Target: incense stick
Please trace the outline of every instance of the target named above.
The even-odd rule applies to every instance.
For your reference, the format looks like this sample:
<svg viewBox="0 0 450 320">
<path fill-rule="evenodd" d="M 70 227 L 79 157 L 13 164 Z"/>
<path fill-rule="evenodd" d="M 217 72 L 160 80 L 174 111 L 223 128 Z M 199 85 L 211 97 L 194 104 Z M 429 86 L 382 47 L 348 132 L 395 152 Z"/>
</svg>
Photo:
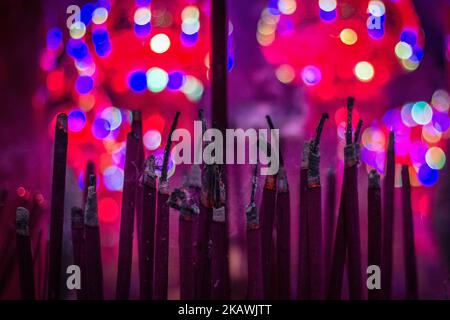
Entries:
<svg viewBox="0 0 450 320">
<path fill-rule="evenodd" d="M 157 197 L 155 165 L 155 156 L 150 156 L 145 163 L 145 168 L 143 177 L 141 182 L 143 186 L 142 210 L 143 210 L 142 220 L 141 239 L 140 237 L 141 244 L 140 261 L 141 259 L 140 270 L 140 295 L 141 299 L 146 300 L 152 299 L 153 289 L 154 244 L 156 207 Z"/>
<path fill-rule="evenodd" d="M 416 257 L 414 241 L 414 230 L 413 215 L 411 201 L 411 190 L 408 166 L 404 165 L 401 172 L 402 178 L 402 200 L 403 222 L 404 258 L 406 290 L 406 299 L 410 300 L 414 300 L 418 299 L 418 287 L 417 272 Z"/>
<path fill-rule="evenodd" d="M 127 134 L 126 154 L 125 158 L 124 177 L 122 200 L 121 218 L 118 263 L 116 294 L 116 298 L 120 300 L 125 300 L 129 298 L 129 294 L 131 278 L 132 256 L 134 221 L 137 180 L 139 176 L 138 160 L 139 154 L 139 139 L 138 134 L 133 131 Z"/>
<path fill-rule="evenodd" d="M 71 222 L 72 242 L 73 252 L 74 264 L 80 267 L 81 271 L 81 289 L 77 290 L 77 300 L 87 300 L 87 292 L 86 288 L 87 284 L 86 279 L 86 272 L 84 240 L 84 213 L 82 209 L 77 207 L 73 207 L 71 211 Z"/>
<path fill-rule="evenodd" d="M 261 231 L 255 199 L 257 187 L 257 176 L 258 166 L 255 165 L 252 178 L 252 189 L 250 202 L 246 209 L 247 240 L 248 273 L 247 296 L 248 300 L 262 300 L 264 297 L 263 286 L 262 263 L 261 236 Z"/>
<path fill-rule="evenodd" d="M 102 268 L 101 245 L 98 215 L 97 195 L 96 188 L 96 179 L 94 175 L 91 175 L 88 190 L 87 200 L 85 210 L 85 242 L 86 262 L 87 296 L 89 300 L 103 300 L 103 272 Z"/>
<path fill-rule="evenodd" d="M 381 200 L 380 177 L 376 170 L 371 170 L 369 174 L 368 183 L 368 201 L 367 205 L 368 217 L 368 266 L 373 266 L 371 265 L 380 266 L 381 264 L 381 229 L 382 225 L 381 212 Z M 378 300 L 381 298 L 379 289 L 373 289 L 368 291 L 368 300 Z"/>
<path fill-rule="evenodd" d="M 87 197 L 88 193 L 88 189 L 90 181 L 90 177 L 91 175 L 95 175 L 95 165 L 92 161 L 88 161 L 87 166 L 86 164 L 86 169 L 84 185 L 83 196 L 83 206 L 87 205 L 86 204 Z"/>
<path fill-rule="evenodd" d="M 51 205 L 50 231 L 49 254 L 48 292 L 49 299 L 53 300 L 61 298 L 61 284 L 62 250 L 63 233 L 64 211 L 65 185 L 66 168 L 68 139 L 67 128 L 67 115 L 62 113 L 57 116 L 55 131 L 55 142 L 54 147 L 53 170 L 52 194 Z"/>
<path fill-rule="evenodd" d="M 311 142 L 308 163 L 308 184 L 307 193 L 308 201 L 307 212 L 308 234 L 308 255 L 310 282 L 310 298 L 315 300 L 323 298 L 323 267 L 322 228 L 321 190 L 320 177 L 320 159 L 319 144 L 325 121 L 329 118 L 328 114 L 324 113 L 317 128 L 315 139 Z"/>
<path fill-rule="evenodd" d="M 382 290 L 383 298 L 387 300 L 391 298 L 392 279 L 393 253 L 393 238 L 394 216 L 394 200 L 395 178 L 395 161 L 394 132 L 391 132 L 389 136 L 386 161 L 386 171 L 383 190 L 383 204 L 382 253 L 382 263 L 381 270 L 383 271 L 381 276 L 382 280 Z"/>
<path fill-rule="evenodd" d="M 35 300 L 34 274 L 32 258 L 30 234 L 29 231 L 29 214 L 28 210 L 22 207 L 18 207 L 16 213 L 16 239 L 18 258 L 21 296 L 23 300 Z"/>
<path fill-rule="evenodd" d="M 180 112 L 177 112 L 169 133 L 164 153 L 163 164 L 161 174 L 159 181 L 159 185 L 157 203 L 157 216 L 156 227 L 155 250 L 154 275 L 154 287 L 153 298 L 156 300 L 167 300 L 168 275 L 168 257 L 169 235 L 169 207 L 168 202 L 169 198 L 168 169 L 169 154 L 172 142 L 171 138 L 172 134 L 176 127 Z"/>
<path fill-rule="evenodd" d="M 330 274 L 333 248 L 333 240 L 335 224 L 336 200 L 336 174 L 334 169 L 330 168 L 327 173 L 326 191 L 326 195 L 324 212 L 324 263 L 325 283 L 328 283 Z"/>
<path fill-rule="evenodd" d="M 310 299 L 309 265 L 308 263 L 309 259 L 308 250 L 308 223 L 307 221 L 308 199 L 307 195 L 309 158 L 310 146 L 311 141 L 305 141 L 303 147 L 300 176 L 300 188 L 299 197 L 300 195 L 299 236 L 298 273 L 298 298 L 301 300 L 305 300 Z"/>
</svg>

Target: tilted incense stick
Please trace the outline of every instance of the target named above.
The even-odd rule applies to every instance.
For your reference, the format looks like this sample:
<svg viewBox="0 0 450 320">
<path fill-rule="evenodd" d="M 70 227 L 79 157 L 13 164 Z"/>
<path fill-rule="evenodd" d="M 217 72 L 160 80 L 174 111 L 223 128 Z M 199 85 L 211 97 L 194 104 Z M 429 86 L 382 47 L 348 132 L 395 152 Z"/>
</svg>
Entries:
<svg viewBox="0 0 450 320">
<path fill-rule="evenodd" d="M 408 166 L 404 165 L 401 172 L 402 178 L 402 201 L 403 223 L 404 258 L 406 290 L 406 299 L 410 300 L 414 300 L 418 299 L 418 285 L 417 272 L 416 255 L 414 241 L 414 229 L 413 214 L 411 200 L 411 187 Z"/>
<path fill-rule="evenodd" d="M 72 237 L 73 257 L 75 265 L 79 266 L 81 273 L 81 289 L 76 290 L 77 296 L 77 300 L 87 300 L 87 294 L 86 267 L 85 247 L 84 230 L 84 213 L 82 209 L 77 207 L 73 207 L 71 211 L 71 227 Z"/>
<path fill-rule="evenodd" d="M 96 183 L 96 179 L 94 175 L 90 175 L 90 180 L 85 210 L 85 241 L 86 263 L 87 295 L 88 299 L 93 300 L 103 300 L 103 272 L 102 268 L 101 245 L 100 232 L 99 228 Z"/>
<path fill-rule="evenodd" d="M 255 199 L 257 188 L 257 178 L 258 166 L 255 165 L 252 178 L 252 189 L 250 202 L 246 209 L 247 240 L 248 273 L 247 296 L 248 300 L 260 300 L 264 299 L 263 285 L 262 264 L 261 233 L 261 231 Z"/>
<path fill-rule="evenodd" d="M 386 172 L 384 180 L 383 193 L 383 206 L 382 251 L 382 264 L 381 268 L 382 272 L 381 279 L 382 277 L 382 291 L 383 299 L 387 300 L 391 298 L 392 280 L 393 256 L 393 243 L 394 221 L 394 200 L 395 178 L 395 153 L 394 132 L 391 132 L 389 136 L 386 160 Z"/>
<path fill-rule="evenodd" d="M 29 227 L 29 211 L 22 207 L 18 207 L 16 213 L 16 239 L 18 258 L 21 296 L 23 300 L 35 300 L 34 272 L 33 265 Z"/>
<path fill-rule="evenodd" d="M 140 236 L 141 245 L 140 258 L 141 262 L 140 269 L 140 295 L 141 299 L 146 300 L 152 299 L 153 291 L 153 278 L 154 256 L 155 219 L 156 213 L 157 191 L 157 177 L 155 171 L 155 156 L 150 156 L 145 162 L 145 168 L 141 183 L 143 187 L 142 208 L 143 212 L 142 217 L 141 238 Z"/>
<path fill-rule="evenodd" d="M 153 298 L 156 300 L 167 300 L 168 276 L 168 257 L 169 235 L 169 206 L 168 202 L 169 198 L 168 167 L 169 155 L 172 141 L 171 138 L 172 134 L 176 128 L 180 112 L 177 112 L 169 132 L 167 142 L 165 148 L 161 175 L 159 181 L 157 204 L 157 217 L 156 226 L 155 249 L 154 276 L 154 285 Z"/>
<path fill-rule="evenodd" d="M 367 204 L 368 220 L 368 266 L 374 265 L 380 267 L 381 265 L 381 240 L 382 242 L 381 233 L 382 222 L 381 213 L 381 199 L 380 176 L 376 170 L 371 170 L 368 179 L 368 200 Z M 379 300 L 381 297 L 379 289 L 368 290 L 368 300 Z"/>
<path fill-rule="evenodd" d="M 65 190 L 66 164 L 67 160 L 67 147 L 68 143 L 67 124 L 68 119 L 66 114 L 61 113 L 57 116 L 55 132 L 55 142 L 54 147 L 53 170 L 52 193 L 51 205 L 50 228 L 49 253 L 48 291 L 48 297 L 50 300 L 61 299 L 61 294 L 62 245 L 63 239 L 64 206 Z"/>
</svg>

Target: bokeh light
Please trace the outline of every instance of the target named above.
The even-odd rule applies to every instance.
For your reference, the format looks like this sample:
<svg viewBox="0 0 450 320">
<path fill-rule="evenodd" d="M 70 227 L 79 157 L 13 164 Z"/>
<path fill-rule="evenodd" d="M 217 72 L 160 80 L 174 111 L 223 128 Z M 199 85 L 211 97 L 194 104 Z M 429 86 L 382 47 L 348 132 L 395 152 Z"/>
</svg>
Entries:
<svg viewBox="0 0 450 320">
<path fill-rule="evenodd" d="M 68 127 L 70 131 L 75 132 L 79 132 L 85 127 L 86 121 L 86 116 L 84 112 L 80 110 L 72 110 L 68 115 Z"/>
<path fill-rule="evenodd" d="M 290 65 L 284 64 L 285 65 L 280 65 L 276 70 L 275 74 L 278 80 L 283 83 L 287 84 L 292 82 L 295 78 L 295 71 Z"/>
<path fill-rule="evenodd" d="M 433 112 L 431 107 L 427 102 L 423 101 L 419 101 L 414 104 L 411 111 L 412 117 L 417 124 L 424 125 L 428 124 L 431 120 L 433 115 Z"/>
<path fill-rule="evenodd" d="M 170 47 L 171 43 L 169 37 L 165 34 L 161 33 L 154 36 L 153 36 L 150 42 L 150 46 L 153 52 L 161 54 L 162 53 L 166 52 Z"/>
<path fill-rule="evenodd" d="M 146 76 L 147 86 L 150 91 L 156 93 L 163 91 L 166 87 L 168 83 L 169 79 L 167 72 L 162 69 L 157 67 L 153 67 L 147 71 Z"/>
<path fill-rule="evenodd" d="M 354 71 L 355 74 L 358 79 L 363 82 L 368 82 L 372 80 L 374 76 L 375 72 L 373 67 L 372 64 L 366 61 L 363 61 L 356 64 Z"/>
<path fill-rule="evenodd" d="M 149 150 L 154 150 L 160 147 L 162 139 L 161 134 L 159 131 L 155 130 L 149 130 L 144 134 L 143 141 L 145 147 Z"/>
<path fill-rule="evenodd" d="M 446 157 L 444 152 L 441 148 L 437 147 L 431 147 L 427 152 L 425 156 L 426 162 L 430 168 L 438 170 L 441 170 L 445 165 L 446 161 Z"/>
<path fill-rule="evenodd" d="M 347 45 L 352 45 L 356 43 L 358 39 L 358 35 L 357 34 L 353 29 L 347 28 L 345 29 L 343 29 L 340 34 L 340 38 L 343 43 Z"/>
<path fill-rule="evenodd" d="M 106 188 L 111 191 L 121 191 L 123 187 L 124 175 L 124 174 L 123 170 L 116 166 L 111 166 L 106 168 L 103 172 L 103 182 Z"/>
</svg>

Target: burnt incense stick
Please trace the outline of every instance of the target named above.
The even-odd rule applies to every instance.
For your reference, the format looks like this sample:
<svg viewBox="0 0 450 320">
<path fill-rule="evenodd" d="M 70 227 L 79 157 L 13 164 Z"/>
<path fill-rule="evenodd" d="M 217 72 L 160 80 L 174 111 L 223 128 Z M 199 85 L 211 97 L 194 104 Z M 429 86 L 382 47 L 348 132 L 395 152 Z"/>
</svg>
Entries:
<svg viewBox="0 0 450 320">
<path fill-rule="evenodd" d="M 276 263 L 275 263 L 277 295 L 278 299 L 286 300 L 290 298 L 290 198 L 289 187 L 284 162 L 280 147 L 279 162 L 280 166 L 277 179 L 277 193 L 275 214 L 276 228 Z M 266 119 L 271 130 L 275 129 L 274 125 L 270 116 L 266 115 Z"/>
<path fill-rule="evenodd" d="M 67 124 L 68 119 L 66 114 L 62 113 L 57 116 L 55 131 L 55 138 L 53 164 L 52 199 L 51 198 L 50 221 L 49 259 L 48 286 L 48 298 L 52 300 L 61 299 L 61 280 L 62 258 L 63 225 L 64 219 L 65 178 L 66 174 L 67 148 L 68 143 Z"/>
<path fill-rule="evenodd" d="M 23 300 L 35 300 L 34 272 L 33 265 L 29 227 L 29 211 L 22 207 L 18 207 L 16 213 L 16 240 L 18 259 L 19 270 L 20 286 L 21 296 Z"/>
<path fill-rule="evenodd" d="M 72 240 L 73 254 L 74 264 L 78 266 L 81 270 L 81 288 L 76 291 L 78 300 L 87 300 L 87 292 L 86 285 L 87 287 L 86 276 L 86 263 L 85 253 L 84 224 L 84 213 L 82 209 L 77 207 L 73 207 L 71 211 L 71 224 Z"/>
<path fill-rule="evenodd" d="M 85 250 L 86 262 L 87 296 L 89 300 L 103 300 L 103 275 L 101 251 L 101 243 L 98 216 L 97 194 L 96 189 L 96 179 L 94 175 L 90 175 L 90 180 L 85 210 L 84 222 L 85 224 Z"/>
<path fill-rule="evenodd" d="M 83 196 L 83 206 L 85 206 L 87 197 L 89 184 L 91 175 L 95 175 L 95 165 L 92 161 L 88 161 L 87 166 L 86 164 L 86 169 L 84 185 Z"/>
<path fill-rule="evenodd" d="M 309 267 L 310 289 L 310 299 L 323 299 L 323 258 L 322 235 L 321 185 L 320 182 L 320 159 L 319 144 L 325 121 L 330 117 L 325 112 L 322 116 L 316 131 L 316 138 L 311 142 L 308 163 L 308 173 L 307 177 L 308 181 L 307 194 L 308 201 L 307 212 L 308 234 L 308 257 Z"/>
<path fill-rule="evenodd" d="M 172 141 L 171 138 L 172 134 L 176 128 L 180 112 L 177 112 L 171 127 L 170 130 L 165 148 L 161 175 L 159 181 L 157 204 L 157 216 L 156 225 L 155 248 L 154 275 L 154 285 L 153 298 L 156 300 L 167 300 L 168 276 L 168 257 L 169 235 L 169 206 L 168 201 L 169 199 L 168 168 L 169 155 Z"/>
<path fill-rule="evenodd" d="M 308 200 L 307 194 L 309 158 L 310 148 L 311 141 L 304 141 L 301 163 L 299 196 L 300 200 L 299 231 L 298 277 L 298 283 L 297 292 L 299 300 L 305 300 L 310 298 L 309 264 L 308 263 L 309 259 L 308 250 L 308 224 L 307 220 Z"/>
<path fill-rule="evenodd" d="M 371 170 L 368 179 L 368 201 L 367 205 L 368 219 L 368 266 L 374 265 L 379 267 L 381 264 L 381 229 L 382 225 L 381 212 L 381 199 L 380 176 L 376 170 Z M 379 289 L 368 289 L 368 300 L 379 300 L 381 297 Z"/>
<path fill-rule="evenodd" d="M 214 204 L 211 225 L 211 299 L 216 300 L 220 300 L 229 299 L 229 289 L 228 276 L 229 272 L 228 267 L 228 241 L 226 209 L 225 207 L 226 199 L 225 185 L 222 179 L 222 176 L 224 167 L 219 165 L 214 165 Z"/>
<path fill-rule="evenodd" d="M 155 158 L 153 155 L 146 159 L 144 173 L 141 182 L 143 186 L 142 209 L 143 210 L 142 219 L 141 235 L 140 239 L 141 243 L 140 260 L 141 260 L 140 269 L 140 295 L 141 299 L 146 300 L 152 299 L 153 291 L 154 242 L 155 230 L 155 217 L 156 213 L 157 191 L 156 181 L 157 177 L 155 171 Z"/>
<path fill-rule="evenodd" d="M 382 291 L 383 299 L 387 300 L 391 298 L 393 259 L 393 245 L 394 211 L 394 200 L 395 178 L 395 153 L 394 132 L 391 132 L 389 136 L 386 160 L 386 167 L 383 190 L 383 206 L 382 251 L 382 263 L 381 267 L 382 273 L 381 277 L 382 279 Z"/>
<path fill-rule="evenodd" d="M 336 202 L 336 173 L 334 169 L 330 168 L 327 173 L 326 191 L 326 195 L 324 213 L 324 261 L 325 283 L 327 284 L 329 281 L 329 274 L 331 269 L 331 265 L 333 248 L 333 240 L 335 224 Z"/>
<path fill-rule="evenodd" d="M 247 299 L 252 300 L 260 300 L 264 299 L 263 285 L 262 264 L 261 232 L 258 213 L 255 201 L 257 186 L 257 178 L 258 166 L 255 165 L 252 178 L 252 189 L 250 202 L 246 209 L 247 242 L 248 272 Z"/>
<path fill-rule="evenodd" d="M 116 291 L 116 299 L 123 300 L 129 299 L 129 295 L 131 278 L 132 259 L 133 237 L 136 193 L 136 187 L 138 182 L 139 172 L 138 164 L 139 152 L 139 137 L 135 132 L 131 131 L 127 136 L 126 151 L 124 171 L 124 179 L 122 200 L 119 246 L 118 265 Z"/>
<path fill-rule="evenodd" d="M 183 188 L 175 189 L 171 194 L 168 202 L 170 206 L 180 212 L 179 227 L 179 248 L 180 270 L 180 300 L 193 300 L 195 297 L 195 280 L 194 276 L 195 272 L 194 261 L 194 222 L 195 216 L 199 214 L 198 199 L 194 193 L 191 193 L 194 180 L 197 186 L 199 182 L 199 177 L 191 178 L 189 173 Z M 190 172 L 197 176 L 197 172 Z"/>
<path fill-rule="evenodd" d="M 411 200 L 411 187 L 410 183 L 409 170 L 407 165 L 403 165 L 401 173 L 402 177 L 402 201 L 403 223 L 403 232 L 404 254 L 405 275 L 406 289 L 406 299 L 411 300 L 418 300 L 418 285 L 417 272 L 416 257 L 414 241 L 414 229 L 413 214 Z"/>
</svg>

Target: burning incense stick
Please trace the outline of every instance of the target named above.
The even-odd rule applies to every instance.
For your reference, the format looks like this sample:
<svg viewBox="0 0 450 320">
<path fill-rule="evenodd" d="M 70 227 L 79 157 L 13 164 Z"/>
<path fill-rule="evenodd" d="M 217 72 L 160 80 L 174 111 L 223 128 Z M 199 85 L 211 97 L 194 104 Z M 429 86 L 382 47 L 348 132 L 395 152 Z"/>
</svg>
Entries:
<svg viewBox="0 0 450 320">
<path fill-rule="evenodd" d="M 91 175 L 95 175 L 95 165 L 92 161 L 88 161 L 86 168 L 85 179 L 84 183 L 83 198 L 83 207 L 84 205 L 85 207 L 87 198 L 89 185 L 90 181 L 90 177 Z"/>
<path fill-rule="evenodd" d="M 199 186 L 200 180 L 196 171 L 189 173 L 183 187 L 184 188 L 176 189 L 171 194 L 169 200 L 169 205 L 180 212 L 179 227 L 179 245 L 180 267 L 180 300 L 193 300 L 195 297 L 195 280 L 194 276 L 195 272 L 194 261 L 194 237 L 193 228 L 195 216 L 199 214 L 198 199 L 194 193 L 192 193 L 192 187 L 195 185 Z"/>
<path fill-rule="evenodd" d="M 55 134 L 52 192 L 50 227 L 49 258 L 48 287 L 48 296 L 50 300 L 61 299 L 61 284 L 62 250 L 64 211 L 65 184 L 67 153 L 68 138 L 67 129 L 67 115 L 62 113 L 57 116 Z"/>
<path fill-rule="evenodd" d="M 276 262 L 275 267 L 277 283 L 277 298 L 279 299 L 286 300 L 290 298 L 290 198 L 289 187 L 283 158 L 280 149 L 280 153 L 279 160 L 280 166 L 277 179 L 277 190 L 275 216 L 276 216 Z M 266 119 L 271 130 L 275 129 L 274 125 L 270 116 L 266 115 Z"/>
<path fill-rule="evenodd" d="M 226 220 L 227 222 L 225 203 L 226 203 L 225 194 L 225 185 L 222 179 L 222 173 L 224 166 L 214 165 L 214 192 L 215 190 L 213 212 L 211 226 L 211 298 L 215 300 L 223 300 L 229 298 L 228 269 L 228 234 Z"/>
<path fill-rule="evenodd" d="M 159 181 L 159 186 L 157 202 L 157 214 L 155 246 L 154 279 L 154 289 L 153 296 L 155 300 L 167 300 L 168 275 L 168 257 L 169 235 L 169 206 L 168 202 L 169 198 L 168 167 L 169 155 L 172 141 L 171 137 L 176 127 L 180 112 L 177 112 L 169 133 L 165 148 L 161 175 Z"/>
<path fill-rule="evenodd" d="M 381 229 L 382 225 L 381 212 L 381 200 L 380 177 L 376 170 L 371 170 L 369 174 L 368 185 L 368 201 L 367 205 L 368 215 L 368 266 L 374 265 L 379 266 L 381 265 Z M 376 300 L 380 299 L 380 290 L 375 289 L 373 290 L 368 290 L 368 300 Z"/>
<path fill-rule="evenodd" d="M 300 214 L 299 218 L 300 222 L 299 231 L 298 280 L 298 298 L 302 300 L 310 299 L 309 265 L 308 262 L 309 260 L 308 249 L 308 224 L 307 220 L 308 200 L 307 196 L 308 176 L 310 146 L 311 142 L 306 140 L 304 143 L 302 155 L 300 177 L 300 190 L 299 194 L 300 198 Z"/>
<path fill-rule="evenodd" d="M 350 145 L 348 142 L 348 132 L 351 138 L 352 126 L 352 116 L 353 100 L 348 105 L 348 116 L 346 138 L 347 143 L 344 149 L 345 161 L 345 166 L 344 175 L 346 175 L 344 188 L 345 220 L 345 225 L 346 239 L 348 254 L 348 269 L 349 291 L 350 299 L 355 300 L 363 299 L 362 284 L 361 279 L 362 275 L 361 270 L 361 257 L 360 238 L 359 215 L 358 190 L 358 176 L 359 150 L 359 146 L 357 142 L 363 121 L 359 120 L 357 129 L 354 136 L 354 141 L 350 140 Z"/>
<path fill-rule="evenodd" d="M 119 251 L 116 293 L 116 298 L 120 300 L 125 300 L 129 298 L 130 283 L 131 279 L 132 256 L 134 221 L 137 180 L 139 176 L 139 169 L 138 164 L 139 152 L 139 133 L 132 131 L 127 136 L 126 152 L 124 172 L 124 181 L 122 199 L 121 222 L 120 228 Z"/>
<path fill-rule="evenodd" d="M 323 299 L 323 268 L 322 227 L 321 193 L 320 174 L 320 159 L 319 144 L 325 121 L 329 118 L 328 114 L 324 113 L 317 128 L 315 139 L 311 142 L 308 163 L 309 163 L 308 172 L 308 182 L 307 195 L 308 201 L 307 212 L 308 234 L 308 255 L 310 282 L 310 299 Z"/>
<path fill-rule="evenodd" d="M 72 242 L 73 252 L 74 264 L 80 267 L 81 271 L 81 289 L 77 290 L 77 300 L 87 300 L 87 292 L 86 288 L 87 284 L 86 279 L 85 249 L 84 244 L 85 244 L 84 233 L 84 213 L 82 209 L 77 207 L 73 207 L 71 213 L 71 222 Z"/>
<path fill-rule="evenodd" d="M 406 291 L 406 299 L 418 299 L 418 286 L 417 273 L 416 256 L 414 242 L 414 230 L 413 215 L 411 201 L 411 190 L 408 166 L 404 165 L 401 172 L 402 178 L 402 200 L 403 222 L 403 229 L 404 255 Z"/>
<path fill-rule="evenodd" d="M 255 201 L 257 186 L 257 177 L 258 167 L 256 164 L 255 166 L 252 178 L 252 189 L 250 202 L 246 209 L 247 239 L 248 272 L 247 298 L 250 300 L 260 300 L 264 299 L 263 285 L 262 264 L 261 236 L 261 232 L 258 213 Z"/>
<path fill-rule="evenodd" d="M 85 210 L 85 235 L 86 237 L 85 242 L 86 262 L 87 296 L 89 300 L 103 300 L 103 273 L 102 268 L 101 245 L 98 217 L 97 192 L 96 191 L 96 179 L 94 175 L 91 175 L 88 190 L 87 200 Z"/>
<path fill-rule="evenodd" d="M 386 161 L 386 172 L 384 181 L 383 200 L 383 212 L 382 257 L 382 264 L 381 268 L 382 272 L 382 290 L 383 298 L 387 300 L 391 298 L 392 279 L 393 255 L 393 238 L 394 216 L 394 200 L 395 178 L 395 161 L 394 132 L 391 132 L 389 136 Z"/>
<path fill-rule="evenodd" d="M 30 234 L 29 231 L 29 211 L 22 207 L 18 207 L 16 213 L 16 239 L 18 258 L 21 296 L 23 300 L 35 300 L 34 274 L 32 258 Z"/>
<path fill-rule="evenodd" d="M 141 299 L 146 300 L 152 299 L 153 289 L 154 244 L 155 228 L 155 220 L 157 196 L 155 165 L 155 156 L 150 156 L 145 163 L 145 168 L 142 180 L 143 190 L 142 207 L 143 211 L 142 220 L 141 239 L 140 237 L 141 244 L 140 261 L 141 259 L 140 272 L 140 295 Z"/>
<path fill-rule="evenodd" d="M 332 257 L 333 247 L 333 240 L 335 223 L 336 201 L 336 174 L 334 169 L 330 168 L 327 173 L 326 194 L 324 214 L 324 261 L 325 283 L 327 284 L 329 280 L 329 275 Z"/>
</svg>

